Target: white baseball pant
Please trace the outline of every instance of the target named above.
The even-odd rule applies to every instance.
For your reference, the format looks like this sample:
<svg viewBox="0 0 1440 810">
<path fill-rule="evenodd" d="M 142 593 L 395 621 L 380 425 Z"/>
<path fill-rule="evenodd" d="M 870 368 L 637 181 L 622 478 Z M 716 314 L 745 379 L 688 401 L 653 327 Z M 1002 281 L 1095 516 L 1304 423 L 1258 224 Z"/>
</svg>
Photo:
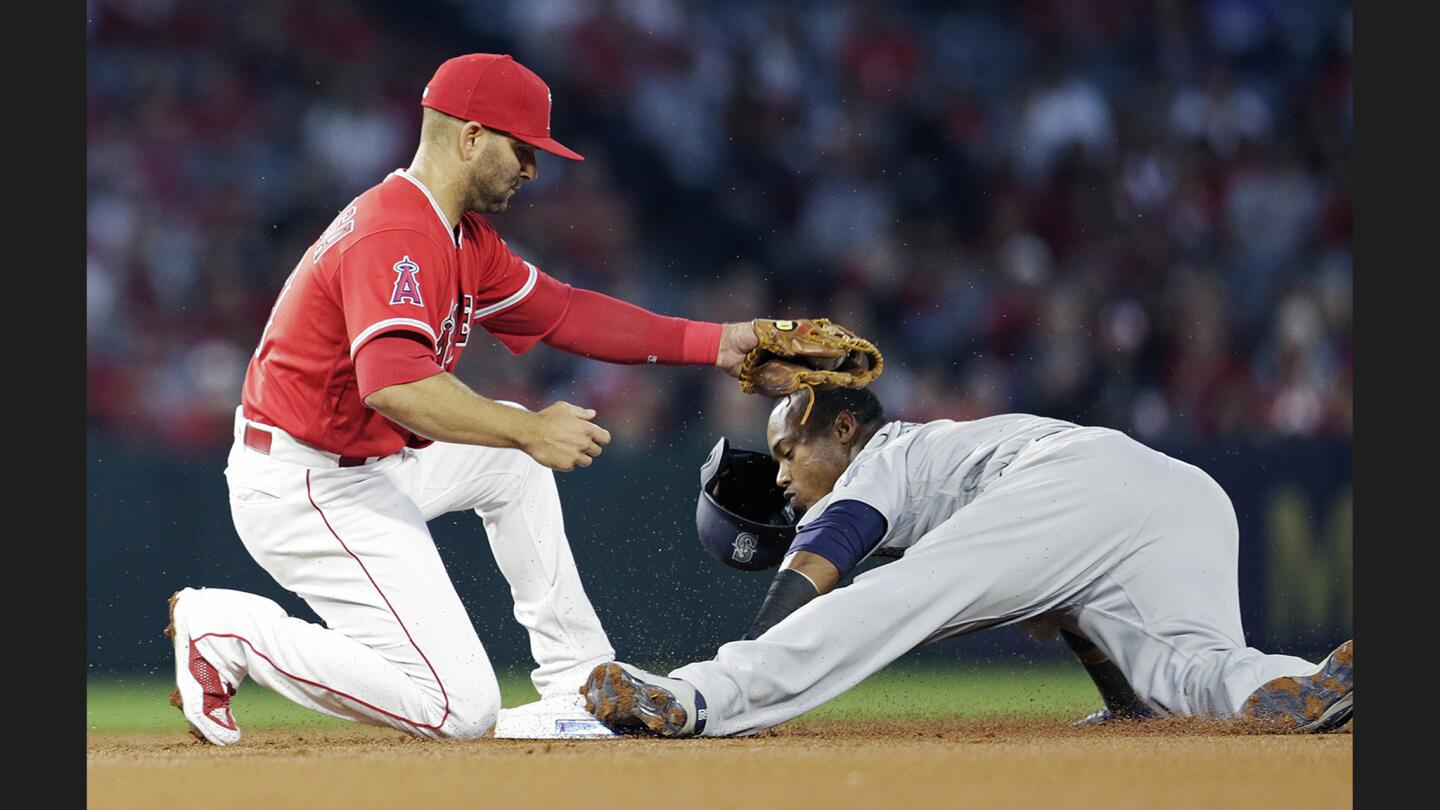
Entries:
<svg viewBox="0 0 1440 810">
<path fill-rule="evenodd" d="M 1317 664 L 1292 656 L 1268 655 L 1245 645 L 1240 618 L 1237 581 L 1238 530 L 1232 505 L 1223 490 L 1202 470 L 1154 451 L 1113 430 L 1085 428 L 1040 441 L 1022 451 L 977 498 L 921 538 L 901 559 L 858 575 L 851 584 L 814 599 L 755 640 L 725 643 L 713 660 L 688 664 L 669 673 L 696 686 L 710 708 L 705 736 L 751 734 L 800 715 L 836 697 L 913 648 L 945 637 L 1042 618 L 1076 629 L 1111 657 L 1143 700 L 1162 712 L 1235 716 L 1250 693 L 1271 678 L 1313 672 Z"/>
<path fill-rule="evenodd" d="M 280 585 L 302 597 L 325 622 L 324 626 L 288 616 L 272 599 L 231 590 L 202 589 L 186 598 L 191 632 L 200 652 L 232 686 L 247 677 L 299 704 L 339 718 L 392 727 L 426 738 L 464 738 L 485 735 L 500 709 L 500 693 L 492 667 L 438 554 L 425 522 L 448 512 L 473 509 L 481 518 L 494 556 L 513 593 L 515 618 L 527 629 L 536 663 L 531 680 L 542 698 L 572 692 L 595 665 L 614 659 L 614 652 L 583 589 L 565 533 L 553 473 L 520 451 L 436 442 L 420 450 L 407 449 L 362 466 L 339 468 L 336 456 L 304 445 L 277 429 L 249 423 L 272 433 L 269 456 L 242 443 L 245 421 L 237 409 L 236 438 L 226 469 L 234 526 L 250 554 Z"/>
</svg>

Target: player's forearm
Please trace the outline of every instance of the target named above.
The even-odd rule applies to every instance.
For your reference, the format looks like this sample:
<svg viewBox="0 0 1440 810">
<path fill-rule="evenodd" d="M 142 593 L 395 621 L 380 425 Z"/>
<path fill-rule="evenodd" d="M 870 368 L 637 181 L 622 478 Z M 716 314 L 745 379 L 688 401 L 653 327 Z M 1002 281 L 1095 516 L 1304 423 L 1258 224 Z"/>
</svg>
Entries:
<svg viewBox="0 0 1440 810">
<path fill-rule="evenodd" d="M 654 363 L 671 365 L 694 364 L 707 365 L 716 363 L 723 331 L 721 324 L 659 315 L 634 305 L 594 291 L 574 289 L 564 316 L 543 341 L 552 347 L 593 359 L 622 364 Z"/>
<path fill-rule="evenodd" d="M 365 404 L 406 429 L 432 440 L 506 448 L 523 448 L 523 439 L 535 418 L 531 412 L 502 405 L 479 395 L 450 373 L 442 372 L 416 381 L 382 388 L 365 397 Z"/>
<path fill-rule="evenodd" d="M 754 639 L 814 598 L 832 590 L 843 576 L 851 570 L 880 543 L 886 532 L 886 519 L 874 508 L 862 502 L 846 499 L 831 504 L 819 517 L 800 530 L 791 546 L 791 552 L 782 565 L 750 629 L 742 638 Z"/>
<path fill-rule="evenodd" d="M 742 636 L 742 640 L 755 639 L 815 598 L 833 589 L 841 577 L 841 572 L 831 563 L 818 555 L 801 551 L 790 556 L 778 571 L 760 608 L 748 631 Z"/>
<path fill-rule="evenodd" d="M 1095 645 L 1087 639 L 1061 628 L 1060 635 L 1087 671 L 1101 696 L 1106 707 L 1114 717 L 1121 719 L 1138 719 L 1152 716 L 1153 712 L 1135 693 L 1119 668 Z"/>
<path fill-rule="evenodd" d="M 804 575 L 814 585 L 818 596 L 827 593 L 834 588 L 844 574 L 831 561 L 817 554 L 805 551 L 798 551 L 788 557 L 781 566 L 782 570 L 794 570 Z"/>
</svg>

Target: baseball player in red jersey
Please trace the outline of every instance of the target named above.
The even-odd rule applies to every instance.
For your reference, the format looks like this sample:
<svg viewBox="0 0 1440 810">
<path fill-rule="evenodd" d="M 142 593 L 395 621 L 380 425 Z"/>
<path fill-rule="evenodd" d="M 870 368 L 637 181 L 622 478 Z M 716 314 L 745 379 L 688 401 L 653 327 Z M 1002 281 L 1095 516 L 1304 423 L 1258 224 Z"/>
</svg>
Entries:
<svg viewBox="0 0 1440 810">
<path fill-rule="evenodd" d="M 282 586 L 303 597 L 325 624 L 289 617 L 277 603 L 258 595 L 223 589 L 182 589 L 169 601 L 178 688 L 172 699 L 201 738 L 223 746 L 241 738 L 229 701 L 246 677 L 315 711 L 433 739 L 479 737 L 495 726 L 501 695 L 487 655 L 441 562 L 425 522 L 447 512 L 474 510 L 481 518 L 498 566 L 511 586 L 517 620 L 527 628 L 536 665 L 531 679 L 541 698 L 524 718 L 576 717 L 574 685 L 615 654 L 584 591 L 568 545 L 552 471 L 590 465 L 610 438 L 588 409 L 560 401 L 537 412 L 483 398 L 450 373 L 477 325 L 518 355 L 538 343 L 614 363 L 713 364 L 733 374 L 756 339 L 752 323 L 722 324 L 663 317 L 609 297 L 560 283 L 510 251 L 481 213 L 504 211 L 520 185 L 536 177 L 536 148 L 573 160 L 584 159 L 549 136 L 550 92 L 541 78 L 506 55 L 469 54 L 442 63 L 423 93 L 421 141 L 413 161 L 348 203 L 303 256 L 284 284 L 249 365 L 226 471 L 234 526 L 250 554 Z M 581 710 L 571 733 L 609 734 Z"/>
</svg>

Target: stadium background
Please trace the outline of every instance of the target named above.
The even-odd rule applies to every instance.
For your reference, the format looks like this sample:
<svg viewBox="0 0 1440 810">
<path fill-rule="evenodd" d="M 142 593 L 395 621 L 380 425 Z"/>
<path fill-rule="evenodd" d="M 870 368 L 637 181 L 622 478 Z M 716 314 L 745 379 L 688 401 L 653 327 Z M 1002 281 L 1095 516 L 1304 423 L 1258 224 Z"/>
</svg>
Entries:
<svg viewBox="0 0 1440 810">
<path fill-rule="evenodd" d="M 556 136 L 589 158 L 580 164 L 542 158 L 539 177 L 495 223 L 515 251 L 557 277 L 670 314 L 716 320 L 825 314 L 877 341 L 888 361 L 875 389 L 893 416 L 916 420 L 1026 411 L 1114 427 L 1211 471 L 1234 499 L 1242 530 L 1241 592 L 1251 644 L 1318 656 L 1352 633 L 1352 20 L 1348 3 L 1275 0 L 949 4 L 930 3 L 444 2 L 92 2 L 87 3 L 87 654 L 92 674 L 167 670 L 163 600 L 179 585 L 233 586 L 275 597 L 295 615 L 314 617 L 249 560 L 229 524 L 222 469 L 245 363 L 283 280 L 306 247 L 350 197 L 409 161 L 419 124 L 418 92 L 443 58 L 469 51 L 510 52 L 551 84 Z M 744 629 L 768 581 L 723 570 L 697 547 L 692 520 L 699 462 L 719 435 L 759 449 L 767 401 L 741 396 L 730 379 L 706 370 L 608 366 L 540 348 L 518 358 L 481 338 L 463 355 L 459 375 L 484 394 L 537 406 L 562 398 L 596 408 L 616 439 L 594 469 L 559 476 L 568 530 L 587 588 L 621 655 L 644 663 L 703 657 Z M 527 669 L 528 650 L 476 519 L 454 514 L 432 524 L 446 562 L 498 668 Z M 1005 631 L 934 645 L 917 657 L 1042 659 L 1065 653 Z"/>
</svg>

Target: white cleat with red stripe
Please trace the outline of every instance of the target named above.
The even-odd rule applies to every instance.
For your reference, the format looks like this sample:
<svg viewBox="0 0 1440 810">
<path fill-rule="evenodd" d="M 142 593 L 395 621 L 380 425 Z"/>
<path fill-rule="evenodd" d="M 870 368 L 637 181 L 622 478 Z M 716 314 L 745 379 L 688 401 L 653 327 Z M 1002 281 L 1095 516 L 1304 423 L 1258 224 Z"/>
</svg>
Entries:
<svg viewBox="0 0 1440 810">
<path fill-rule="evenodd" d="M 187 587 L 175 593 L 169 600 L 169 623 L 163 634 L 172 639 L 174 645 L 177 689 L 170 696 L 171 704 L 180 709 L 190 725 L 193 734 L 204 741 L 217 745 L 227 745 L 237 742 L 241 735 L 230 710 L 230 699 L 235 693 L 235 688 L 225 682 L 216 668 L 200 655 L 191 636 L 186 619 L 183 597 L 195 590 Z"/>
</svg>

